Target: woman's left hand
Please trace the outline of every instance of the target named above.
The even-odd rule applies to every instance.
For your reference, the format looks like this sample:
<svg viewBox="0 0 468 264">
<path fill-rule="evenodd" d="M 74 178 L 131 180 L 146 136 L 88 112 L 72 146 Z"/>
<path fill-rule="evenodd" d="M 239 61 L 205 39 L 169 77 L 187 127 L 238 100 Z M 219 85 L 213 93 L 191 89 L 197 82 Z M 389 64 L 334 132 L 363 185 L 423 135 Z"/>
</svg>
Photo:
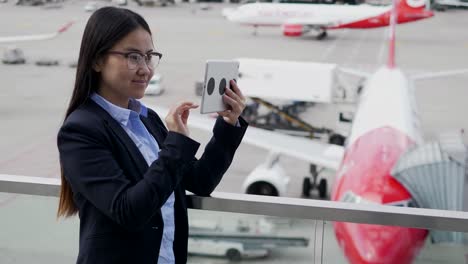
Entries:
<svg viewBox="0 0 468 264">
<path fill-rule="evenodd" d="M 239 88 L 234 80 L 230 80 L 230 84 L 231 90 L 228 86 L 225 90 L 225 94 L 223 95 L 223 99 L 224 103 L 228 105 L 228 110 L 222 111 L 217 114 L 221 115 L 226 122 L 232 125 L 236 125 L 239 117 L 242 113 L 245 107 L 246 100 Z"/>
</svg>

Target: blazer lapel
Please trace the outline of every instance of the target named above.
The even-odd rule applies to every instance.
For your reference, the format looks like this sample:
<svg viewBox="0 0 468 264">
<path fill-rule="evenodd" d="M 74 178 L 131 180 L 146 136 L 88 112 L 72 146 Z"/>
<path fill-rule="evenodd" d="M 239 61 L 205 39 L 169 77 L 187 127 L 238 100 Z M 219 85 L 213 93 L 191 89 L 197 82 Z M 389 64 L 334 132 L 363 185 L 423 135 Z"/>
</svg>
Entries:
<svg viewBox="0 0 468 264">
<path fill-rule="evenodd" d="M 105 125 L 109 127 L 111 132 L 123 143 L 129 153 L 129 155 L 132 159 L 136 165 L 141 175 L 142 175 L 147 171 L 148 167 L 147 163 L 140 151 L 135 144 L 122 127 L 108 112 L 103 109 L 93 101 L 89 98 L 89 107 L 99 115 L 99 116 L 103 118 Z"/>
</svg>

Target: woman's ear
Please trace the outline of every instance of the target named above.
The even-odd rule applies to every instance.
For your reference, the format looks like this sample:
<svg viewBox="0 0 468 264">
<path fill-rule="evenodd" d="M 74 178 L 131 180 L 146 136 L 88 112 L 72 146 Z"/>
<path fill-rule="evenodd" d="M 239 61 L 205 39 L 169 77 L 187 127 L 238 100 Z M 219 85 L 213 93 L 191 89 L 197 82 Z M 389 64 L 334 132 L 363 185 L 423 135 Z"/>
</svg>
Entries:
<svg viewBox="0 0 468 264">
<path fill-rule="evenodd" d="M 96 60 L 93 63 L 93 64 L 92 68 L 97 72 L 101 72 L 103 63 L 102 62 L 102 58 L 100 58 Z"/>
</svg>

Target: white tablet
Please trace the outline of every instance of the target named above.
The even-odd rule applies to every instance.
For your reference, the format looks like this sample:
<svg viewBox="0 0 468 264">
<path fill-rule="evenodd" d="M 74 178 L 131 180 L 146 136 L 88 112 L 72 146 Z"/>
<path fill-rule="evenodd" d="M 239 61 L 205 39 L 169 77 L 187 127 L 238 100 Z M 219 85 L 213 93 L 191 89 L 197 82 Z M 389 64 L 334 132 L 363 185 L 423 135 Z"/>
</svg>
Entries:
<svg viewBox="0 0 468 264">
<path fill-rule="evenodd" d="M 203 114 L 223 111 L 227 109 L 227 107 L 224 103 L 222 97 L 224 93 L 227 86 L 230 87 L 230 80 L 237 80 L 238 78 L 239 62 L 232 60 L 208 60 L 206 63 L 204 85 L 201 104 L 201 113 Z"/>
</svg>

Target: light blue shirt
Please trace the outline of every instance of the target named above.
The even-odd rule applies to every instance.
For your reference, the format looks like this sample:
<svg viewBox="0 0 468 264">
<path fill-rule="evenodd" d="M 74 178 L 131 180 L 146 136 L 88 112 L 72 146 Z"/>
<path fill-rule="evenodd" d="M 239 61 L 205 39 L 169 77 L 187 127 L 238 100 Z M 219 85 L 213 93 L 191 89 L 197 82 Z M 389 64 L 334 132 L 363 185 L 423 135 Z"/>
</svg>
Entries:
<svg viewBox="0 0 468 264">
<path fill-rule="evenodd" d="M 130 99 L 129 104 L 129 109 L 126 109 L 113 104 L 96 93 L 93 93 L 90 98 L 108 112 L 122 127 L 138 148 L 149 166 L 156 160 L 158 159 L 158 153 L 160 149 L 157 142 L 154 138 L 148 131 L 141 120 L 140 115 L 147 117 L 147 108 L 141 103 L 134 99 Z M 158 261 L 159 264 L 171 264 L 175 263 L 173 248 L 174 234 L 174 200 L 175 200 L 173 191 L 172 193 L 161 209 L 164 225 L 163 234 Z"/>
</svg>

